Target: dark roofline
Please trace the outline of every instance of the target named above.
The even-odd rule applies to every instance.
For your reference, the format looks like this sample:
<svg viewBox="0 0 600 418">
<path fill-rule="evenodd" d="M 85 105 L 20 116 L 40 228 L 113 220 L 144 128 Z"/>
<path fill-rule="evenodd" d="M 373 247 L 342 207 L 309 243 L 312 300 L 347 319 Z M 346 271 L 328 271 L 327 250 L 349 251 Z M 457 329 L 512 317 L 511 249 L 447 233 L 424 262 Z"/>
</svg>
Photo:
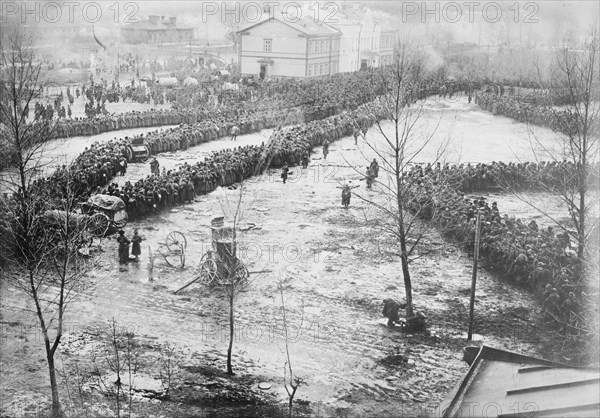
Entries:
<svg viewBox="0 0 600 418">
<path fill-rule="evenodd" d="M 299 28 L 294 26 L 282 19 L 272 16 L 274 17 L 269 17 L 263 20 L 249 26 L 241 30 L 236 32 L 237 35 L 242 35 L 242 33 L 247 31 L 250 29 L 260 25 L 268 21 L 272 20 L 276 20 L 297 31 L 309 36 L 316 36 L 327 35 L 332 36 L 337 35 L 341 35 L 341 31 L 329 25 L 323 24 L 336 33 L 311 33 L 307 31 L 304 31 Z"/>
</svg>

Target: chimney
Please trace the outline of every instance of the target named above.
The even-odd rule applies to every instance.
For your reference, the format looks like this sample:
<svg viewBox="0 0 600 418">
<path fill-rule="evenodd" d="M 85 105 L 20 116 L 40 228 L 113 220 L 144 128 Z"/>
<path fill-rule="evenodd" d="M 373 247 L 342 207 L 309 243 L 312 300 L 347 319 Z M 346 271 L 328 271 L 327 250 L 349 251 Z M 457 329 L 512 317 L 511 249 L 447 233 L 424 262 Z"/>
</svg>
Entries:
<svg viewBox="0 0 600 418">
<path fill-rule="evenodd" d="M 155 24 L 158 23 L 159 17 L 160 16 L 154 15 L 150 15 L 149 17 L 149 21 L 151 24 Z"/>
<path fill-rule="evenodd" d="M 177 18 L 175 17 L 170 17 L 169 20 L 170 25 L 175 26 L 176 26 L 176 22 Z"/>
<path fill-rule="evenodd" d="M 161 21 L 164 21 L 165 17 L 166 16 L 161 16 Z"/>
</svg>

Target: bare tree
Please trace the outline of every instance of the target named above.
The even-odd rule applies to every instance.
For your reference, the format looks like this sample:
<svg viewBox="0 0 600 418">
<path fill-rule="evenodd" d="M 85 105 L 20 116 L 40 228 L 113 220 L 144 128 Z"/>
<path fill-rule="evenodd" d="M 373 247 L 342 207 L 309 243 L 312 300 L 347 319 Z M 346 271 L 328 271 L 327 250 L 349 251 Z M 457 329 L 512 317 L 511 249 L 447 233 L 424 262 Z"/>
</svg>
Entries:
<svg viewBox="0 0 600 418">
<path fill-rule="evenodd" d="M 80 289 L 83 277 L 94 266 L 97 259 L 82 254 L 91 241 L 88 230 L 90 218 L 71 212 L 74 202 L 74 197 L 71 193 L 59 202 L 54 202 L 34 193 L 30 193 L 26 199 L 22 196 L 5 202 L 5 214 L 11 214 L 12 218 L 2 218 L 3 228 L 9 234 L 4 238 L 13 244 L 12 253 L 8 262 L 2 270 L 3 276 L 28 296 L 33 304 L 32 312 L 37 316 L 44 343 L 52 393 L 53 417 L 61 414 L 55 363 L 55 355 L 63 336 L 65 314 L 69 305 Z"/>
<path fill-rule="evenodd" d="M 226 197 L 224 206 L 221 201 L 222 208 L 225 213 L 229 212 L 230 217 L 231 227 L 221 230 L 221 235 L 217 240 L 217 255 L 218 261 L 217 265 L 218 271 L 219 283 L 223 290 L 228 302 L 229 308 L 229 340 L 227 354 L 227 374 L 234 375 L 232 364 L 233 343 L 235 332 L 235 303 L 237 295 L 246 289 L 249 283 L 248 278 L 248 273 L 242 261 L 237 256 L 238 239 L 237 234 L 239 223 L 243 213 L 242 202 L 244 194 L 244 186 L 242 181 L 239 186 L 239 191 L 237 199 L 231 203 Z"/>
<path fill-rule="evenodd" d="M 88 229 L 89 219 L 71 212 L 77 200 L 71 185 L 68 170 L 63 173 L 64 186 L 53 193 L 46 189 L 34 186 L 45 143 L 52 130 L 51 121 L 34 120 L 32 124 L 27 121 L 27 109 L 42 95 L 41 66 L 35 63 L 28 35 L 17 28 L 6 28 L 1 39 L 2 66 L 0 88 L 0 135 L 10 151 L 9 165 L 16 168 L 16 175 L 2 177 L 2 189 L 13 194 L 2 199 L 2 214 L 0 227 L 6 247 L 5 262 L 2 268 L 2 276 L 23 291 L 33 303 L 32 311 L 38 319 L 43 337 L 52 395 L 52 414 L 56 417 L 62 415 L 56 374 L 55 355 L 63 336 L 65 313 L 84 276 L 96 260 L 82 256 L 80 251 L 89 241 Z"/>
<path fill-rule="evenodd" d="M 95 331 L 100 335 L 99 353 L 94 353 L 92 360 L 92 373 L 95 377 L 97 386 L 104 395 L 114 398 L 114 413 L 116 417 L 126 416 L 131 417 L 134 409 L 134 395 L 136 374 L 140 368 L 139 358 L 141 353 L 139 344 L 134 333 L 125 326 L 121 326 L 113 316 L 106 324 L 100 324 Z M 106 371 L 110 372 L 107 378 Z"/>
<path fill-rule="evenodd" d="M 598 205 L 598 182 L 599 133 L 598 126 L 600 114 L 600 49 L 598 32 L 594 29 L 582 50 L 563 49 L 557 52 L 554 64 L 548 77 L 539 77 L 544 89 L 550 91 L 550 96 L 563 98 L 566 102 L 565 106 L 548 108 L 552 115 L 553 123 L 559 134 L 558 146 L 550 145 L 541 139 L 531 130 L 531 148 L 537 162 L 548 161 L 562 168 L 552 177 L 539 176 L 531 180 L 539 187 L 560 199 L 568 209 L 571 224 L 567 227 L 529 199 L 522 199 L 546 216 L 577 243 L 577 256 L 583 268 L 593 254 L 589 246 L 592 236 L 597 227 L 598 220 L 593 218 L 595 209 Z"/>
<path fill-rule="evenodd" d="M 530 145 L 539 169 L 525 174 L 529 183 L 559 200 L 567 208 L 569 216 L 566 223 L 542 206 L 525 191 L 518 190 L 511 184 L 502 184 L 503 188 L 534 209 L 551 222 L 562 234 L 569 247 L 574 241 L 576 249 L 569 258 L 574 267 L 567 277 L 548 285 L 545 300 L 548 304 L 546 312 L 559 324 L 567 330 L 569 338 L 574 337 L 578 348 L 597 350 L 598 334 L 598 321 L 597 308 L 598 284 L 596 279 L 598 268 L 598 231 L 599 225 L 598 210 L 600 186 L 598 128 L 600 117 L 600 50 L 598 31 L 593 29 L 582 49 L 565 48 L 557 52 L 547 77 L 538 66 L 538 78 L 551 99 L 559 98 L 562 106 L 545 107 L 549 117 L 546 121 L 553 125 L 558 134 L 556 143 L 549 143 L 536 135 L 535 129 L 531 128 Z"/>
<path fill-rule="evenodd" d="M 439 125 L 439 119 L 430 132 L 426 132 L 423 102 L 414 103 L 416 89 L 424 75 L 422 57 L 410 50 L 402 48 L 393 66 L 379 72 L 385 93 L 372 103 L 366 105 L 367 117 L 374 122 L 379 139 L 374 134 L 364 138 L 367 153 L 377 156 L 382 173 L 374 184 L 374 193 L 356 193 L 357 197 L 376 209 L 381 216 L 377 216 L 377 226 L 397 240 L 400 250 L 394 253 L 400 257 L 406 300 L 407 326 L 420 328 L 423 324 L 423 315 L 413 312 L 412 283 L 409 267 L 411 262 L 420 256 L 415 253 L 432 224 L 427 221 L 437 216 L 434 202 L 435 188 L 445 186 L 440 176 L 437 182 L 426 182 L 426 178 L 416 175 L 413 169 L 427 146 L 433 147 L 434 134 Z M 440 145 L 431 161 L 434 165 L 441 160 L 448 143 L 446 139 Z M 383 120 L 391 121 L 391 127 L 387 124 Z M 425 222 L 418 220 L 424 218 Z"/>
<path fill-rule="evenodd" d="M 289 349 L 288 323 L 287 320 L 287 311 L 285 306 L 284 293 L 284 284 L 281 279 L 278 284 L 278 289 L 280 293 L 282 308 L 283 335 L 284 339 L 286 360 L 284 366 L 284 386 L 288 396 L 288 412 L 290 417 L 292 416 L 293 402 L 298 388 L 303 385 L 308 385 L 305 379 L 294 374 Z"/>
</svg>

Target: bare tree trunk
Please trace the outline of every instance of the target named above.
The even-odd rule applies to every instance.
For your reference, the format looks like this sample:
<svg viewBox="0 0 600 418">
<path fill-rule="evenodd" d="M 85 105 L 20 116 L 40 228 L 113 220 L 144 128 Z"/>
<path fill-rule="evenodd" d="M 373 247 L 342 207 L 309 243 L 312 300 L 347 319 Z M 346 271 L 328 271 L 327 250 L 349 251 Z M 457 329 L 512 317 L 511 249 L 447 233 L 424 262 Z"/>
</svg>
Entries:
<svg viewBox="0 0 600 418">
<path fill-rule="evenodd" d="M 54 355 L 51 351 L 49 338 L 45 337 L 45 344 L 50 380 L 52 396 L 52 417 L 57 418 L 62 416 L 59 397 L 54 359 Z"/>
<path fill-rule="evenodd" d="M 582 268 L 585 263 L 585 259 L 586 229 L 585 230 L 586 224 L 586 189 L 587 173 L 586 166 L 587 162 L 585 153 L 582 154 L 582 162 L 580 170 L 581 172 L 579 178 L 579 206 L 582 210 L 579 211 L 578 245 L 577 256 L 581 263 L 580 268 Z"/>
<path fill-rule="evenodd" d="M 232 364 L 232 350 L 234 334 L 234 299 L 232 294 L 229 297 L 229 308 L 230 306 L 229 315 L 230 332 L 229 339 L 229 344 L 227 354 L 227 374 L 233 375 Z M 233 288 L 232 291 L 233 293 Z"/>
<path fill-rule="evenodd" d="M 412 285 L 410 276 L 408 263 L 408 259 L 406 255 L 406 246 L 405 241 L 403 238 L 401 241 L 401 264 L 405 290 L 406 300 L 407 305 L 406 308 L 406 312 L 407 318 L 414 316 L 413 308 L 412 291 Z"/>
</svg>

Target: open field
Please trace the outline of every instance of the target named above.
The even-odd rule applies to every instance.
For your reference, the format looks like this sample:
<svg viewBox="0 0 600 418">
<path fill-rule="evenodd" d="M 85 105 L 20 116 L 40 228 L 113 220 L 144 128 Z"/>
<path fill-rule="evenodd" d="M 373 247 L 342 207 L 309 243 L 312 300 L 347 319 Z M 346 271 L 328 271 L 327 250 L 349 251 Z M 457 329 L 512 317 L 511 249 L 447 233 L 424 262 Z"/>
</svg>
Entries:
<svg viewBox="0 0 600 418">
<path fill-rule="evenodd" d="M 440 402 L 468 367 L 461 359 L 465 344 L 472 262 L 462 251 L 433 232 L 426 238 L 425 247 L 442 249 L 425 254 L 411 265 L 415 308 L 425 313 L 432 332 L 428 335 L 408 335 L 386 328 L 381 312 L 383 298 L 404 299 L 399 262 L 391 238 L 374 227 L 373 211 L 353 197 L 349 210 L 341 209 L 339 184 L 350 179 L 360 186 L 358 192 L 368 194 L 360 177 L 349 165 L 365 166 L 373 157 L 360 142 L 357 148 L 350 137 L 331 144 L 327 162 L 318 148 L 307 171 L 294 166 L 287 184 L 283 185 L 276 171 L 246 181 L 238 254 L 252 272 L 269 268 L 272 272 L 252 276 L 251 286 L 236 301 L 237 332 L 234 347 L 234 382 L 243 387 L 243 400 L 286 401 L 282 373 L 285 362 L 280 295 L 276 291 L 279 280 L 284 283 L 288 325 L 293 332 L 290 353 L 296 374 L 305 378 L 309 385 L 299 388 L 297 400 L 311 402 L 307 415 L 364 417 L 433 415 L 437 413 Z M 219 379 L 197 371 L 210 365 L 224 371 L 227 342 L 227 302 L 219 291 L 194 285 L 177 296 L 172 293 L 194 275 L 200 258 L 210 245 L 210 221 L 238 197 L 239 190 L 220 189 L 161 215 L 130 223 L 125 229 L 128 237 L 136 227 L 144 238 L 141 262 L 120 266 L 117 260 L 117 244 L 113 238 L 102 243 L 102 267 L 89 274 L 88 282 L 68 312 L 68 333 L 60 350 L 58 365 L 71 370 L 76 361 L 88 362 L 95 337 L 88 327 L 114 318 L 143 340 L 146 355 L 152 344 L 170 342 L 182 350 L 180 357 L 185 376 L 174 391 L 177 404 L 149 402 L 139 405 L 139 415 L 173 416 L 172 407 L 178 416 L 267 415 L 260 405 L 245 408 L 233 402 L 215 405 L 194 403 L 186 391 L 213 390 Z M 567 360 L 555 332 L 544 327 L 539 306 L 531 294 L 482 270 L 478 284 L 475 329 L 485 344 L 557 360 Z M 425 121 L 440 120 L 433 146 L 423 151 L 423 163 L 435 155 L 436 145 L 451 135 L 448 162 L 524 161 L 532 157 L 525 125 L 480 111 L 463 100 L 454 103 L 430 101 L 426 106 Z M 9 287 L 2 287 L 2 356 L 3 360 L 2 413 L 11 416 L 25 405 L 46 405 L 49 392 L 42 343 L 33 316 L 23 310 L 31 304 Z M 187 236 L 186 269 L 175 271 L 158 258 L 150 282 L 147 267 L 149 247 L 156 254 L 169 232 L 177 230 Z M 270 130 L 239 138 L 236 144 L 224 140 L 157 157 L 162 167 L 173 168 L 186 161 L 193 162 L 212 150 L 267 141 Z M 119 182 L 138 179 L 150 172 L 147 164 L 133 164 Z M 491 195 L 509 215 L 525 209 L 513 200 Z M 550 144 L 555 135 L 546 129 L 537 131 Z M 257 382 L 269 382 L 271 389 L 260 392 Z M 561 205 L 544 195 L 559 214 Z M 373 127 L 367 135 L 379 136 Z"/>
</svg>

